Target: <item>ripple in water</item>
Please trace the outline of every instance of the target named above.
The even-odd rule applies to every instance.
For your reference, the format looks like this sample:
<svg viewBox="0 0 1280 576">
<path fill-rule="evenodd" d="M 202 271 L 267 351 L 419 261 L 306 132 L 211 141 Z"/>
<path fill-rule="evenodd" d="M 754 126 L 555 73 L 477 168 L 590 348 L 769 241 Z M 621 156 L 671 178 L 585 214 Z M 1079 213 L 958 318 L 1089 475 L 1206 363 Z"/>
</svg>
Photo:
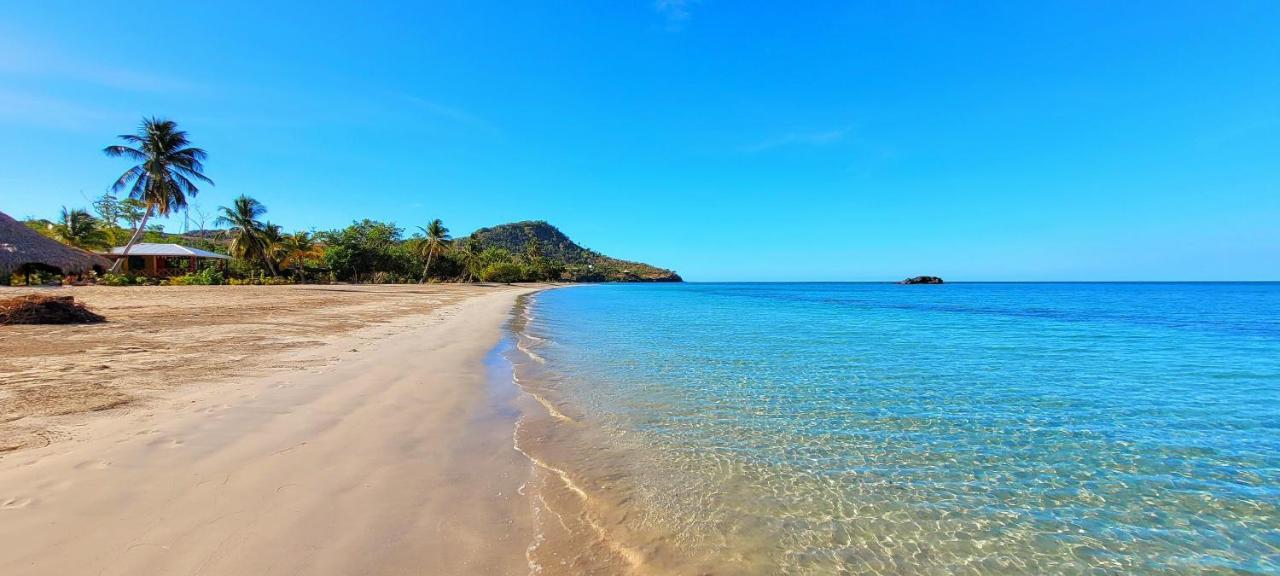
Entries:
<svg viewBox="0 0 1280 576">
<path fill-rule="evenodd" d="M 928 286 L 800 284 L 697 285 L 599 286 L 539 293 L 514 324 L 519 346 L 512 355 L 519 384 L 539 401 L 523 422 L 516 442 L 544 468 L 534 482 L 544 535 L 557 533 L 561 543 L 539 563 L 569 573 L 595 570 L 661 573 L 855 574 L 1130 574 L 1280 573 L 1280 284 L 1004 284 Z"/>
</svg>

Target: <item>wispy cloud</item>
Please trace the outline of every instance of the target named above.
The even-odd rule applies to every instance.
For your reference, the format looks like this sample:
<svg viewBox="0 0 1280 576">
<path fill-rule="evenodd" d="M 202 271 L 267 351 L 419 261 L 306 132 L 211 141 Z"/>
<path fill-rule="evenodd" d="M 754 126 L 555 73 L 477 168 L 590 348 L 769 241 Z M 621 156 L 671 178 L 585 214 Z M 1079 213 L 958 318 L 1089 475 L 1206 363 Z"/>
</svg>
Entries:
<svg viewBox="0 0 1280 576">
<path fill-rule="evenodd" d="M 683 29 L 688 22 L 691 16 L 691 9 L 693 5 L 697 4 L 699 0 L 656 0 L 654 4 L 654 9 L 665 19 L 665 28 L 669 31 L 675 32 Z"/>
<path fill-rule="evenodd" d="M 62 79 L 119 90 L 139 92 L 190 92 L 198 89 L 200 85 L 166 74 L 146 72 L 105 64 L 92 58 L 74 57 L 60 52 L 52 47 L 27 39 L 20 39 L 17 35 L 0 34 L 0 72 L 12 75 Z"/>
<path fill-rule="evenodd" d="M 465 110 L 408 94 L 400 94 L 399 97 L 418 109 L 439 117 L 494 133 L 499 132 L 498 128 L 490 122 Z"/>
<path fill-rule="evenodd" d="M 17 125 L 36 126 L 75 131 L 98 127 L 105 122 L 125 122 L 133 117 L 92 105 L 88 105 L 62 99 L 46 94 L 39 95 L 0 88 L 0 123 Z"/>
<path fill-rule="evenodd" d="M 792 146 L 823 146 L 835 143 L 843 140 L 848 132 L 847 128 L 830 130 L 805 132 L 790 132 L 780 136 L 761 141 L 743 148 L 743 151 L 752 153 Z"/>
</svg>

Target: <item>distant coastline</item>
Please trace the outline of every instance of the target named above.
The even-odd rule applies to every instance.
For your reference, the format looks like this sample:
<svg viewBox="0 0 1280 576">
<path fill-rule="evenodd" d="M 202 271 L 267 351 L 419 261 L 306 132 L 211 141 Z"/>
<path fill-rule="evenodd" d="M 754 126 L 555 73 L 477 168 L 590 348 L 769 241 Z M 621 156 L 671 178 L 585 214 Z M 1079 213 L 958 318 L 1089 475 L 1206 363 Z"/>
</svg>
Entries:
<svg viewBox="0 0 1280 576">
<path fill-rule="evenodd" d="M 324 284 L 340 282 L 386 284 L 457 282 L 681 282 L 677 272 L 639 262 L 616 259 L 582 247 L 546 221 L 522 221 L 477 230 L 466 237 L 455 239 L 441 218 L 428 219 L 409 233 L 397 223 L 361 219 L 342 229 L 288 231 L 268 219 L 268 206 L 244 193 L 211 211 L 196 203 L 201 188 L 215 185 L 204 169 L 209 153 L 196 146 L 175 120 L 144 116 L 134 133 L 117 135 L 118 142 L 100 150 L 106 156 L 125 160 L 127 166 L 87 208 L 63 207 L 54 219 L 30 218 L 23 223 L 0 213 L 0 286 L 61 284 L 148 285 Z M 169 233 L 154 218 L 173 218 L 182 217 L 181 233 Z"/>
</svg>

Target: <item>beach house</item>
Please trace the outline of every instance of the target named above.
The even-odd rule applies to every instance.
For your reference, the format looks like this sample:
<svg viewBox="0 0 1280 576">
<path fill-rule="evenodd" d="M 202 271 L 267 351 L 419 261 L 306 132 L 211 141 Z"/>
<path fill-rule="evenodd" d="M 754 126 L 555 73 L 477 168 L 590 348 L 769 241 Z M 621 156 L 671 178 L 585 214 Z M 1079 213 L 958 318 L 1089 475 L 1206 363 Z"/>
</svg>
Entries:
<svg viewBox="0 0 1280 576">
<path fill-rule="evenodd" d="M 226 255 L 170 243 L 137 243 L 132 246 L 126 259 L 120 267 L 119 272 L 156 277 L 177 276 L 197 272 L 200 260 L 216 260 L 224 262 L 231 259 Z M 117 261 L 123 257 L 125 247 L 116 247 L 104 256 Z"/>
</svg>

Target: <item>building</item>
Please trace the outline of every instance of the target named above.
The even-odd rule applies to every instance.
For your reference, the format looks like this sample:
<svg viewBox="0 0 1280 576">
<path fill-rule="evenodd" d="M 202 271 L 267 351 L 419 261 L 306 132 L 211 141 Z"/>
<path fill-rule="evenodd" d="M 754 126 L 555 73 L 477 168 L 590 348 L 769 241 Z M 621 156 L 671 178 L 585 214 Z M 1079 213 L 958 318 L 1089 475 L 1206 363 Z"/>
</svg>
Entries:
<svg viewBox="0 0 1280 576">
<path fill-rule="evenodd" d="M 31 273 L 42 272 L 74 276 L 84 276 L 92 272 L 104 272 L 112 263 L 102 257 L 80 249 L 67 246 L 44 236 L 4 213 L 0 213 L 0 286 L 9 286 L 11 274 L 26 275 L 29 283 Z"/>
<path fill-rule="evenodd" d="M 132 246 L 127 259 L 117 272 L 156 277 L 178 276 L 197 272 L 200 259 L 224 261 L 231 260 L 229 256 L 176 244 L 150 243 L 137 243 Z M 124 253 L 124 247 L 115 247 L 105 256 L 118 261 Z"/>
</svg>

